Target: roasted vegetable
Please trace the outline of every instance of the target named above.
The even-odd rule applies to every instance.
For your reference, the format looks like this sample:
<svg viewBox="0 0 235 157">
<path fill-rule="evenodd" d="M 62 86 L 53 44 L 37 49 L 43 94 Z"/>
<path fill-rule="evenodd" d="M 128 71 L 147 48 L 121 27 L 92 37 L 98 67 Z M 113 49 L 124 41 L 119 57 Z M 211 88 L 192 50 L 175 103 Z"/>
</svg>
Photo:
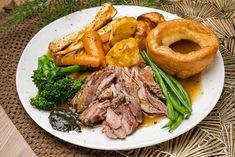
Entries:
<svg viewBox="0 0 235 157">
<path fill-rule="evenodd" d="M 72 43 L 71 47 L 73 47 L 77 44 L 85 32 L 91 30 L 97 30 L 99 29 L 112 20 L 112 18 L 116 15 L 117 11 L 112 5 L 113 4 L 105 3 L 104 3 L 101 8 L 97 13 L 91 24 L 90 24 L 80 31 L 74 32 L 66 36 L 59 39 L 53 41 L 49 44 L 49 48 L 52 52 L 56 52 L 61 50 Z M 71 49 L 73 48 L 69 48 Z"/>
<path fill-rule="evenodd" d="M 119 21 L 117 20 L 119 19 L 116 19 L 112 21 L 108 23 L 108 24 L 101 28 L 97 31 L 98 33 L 101 37 L 102 42 L 106 42 L 109 41 L 110 35 L 112 28 L 113 24 Z M 55 56 L 59 56 L 59 57 L 69 53 L 73 51 L 75 51 L 83 49 L 83 45 L 84 46 L 82 41 L 81 40 L 77 40 L 79 41 L 75 42 L 65 49 L 56 53 Z M 79 39 L 81 39 L 84 34 L 84 31 L 82 35 Z"/>
<path fill-rule="evenodd" d="M 136 30 L 137 22 L 135 18 L 133 17 L 123 17 L 119 19 L 118 22 L 114 23 L 112 27 L 112 32 L 111 30 L 110 38 L 109 40 L 111 45 L 113 45 L 118 42 L 124 39 L 127 39 L 133 36 Z"/>
<path fill-rule="evenodd" d="M 67 77 L 53 81 L 48 81 L 45 85 L 43 89 L 39 90 L 36 96 L 32 98 L 31 99 L 31 105 L 37 107 L 38 109 L 45 110 L 49 110 L 53 109 L 56 105 L 64 102 L 73 97 L 78 90 L 80 89 L 83 82 L 84 81 L 78 80 L 73 80 L 71 77 L 67 76 Z"/>
<path fill-rule="evenodd" d="M 99 35 L 96 31 L 87 31 L 83 36 L 81 40 L 83 44 L 85 52 L 67 56 L 62 57 L 60 61 L 60 64 L 63 65 L 75 65 L 73 64 L 85 65 L 93 67 L 97 67 L 105 65 L 104 64 L 104 54 L 103 47 L 101 39 Z"/>
<path fill-rule="evenodd" d="M 134 35 L 135 38 L 138 43 L 139 47 L 140 50 L 144 50 L 146 47 L 146 38 L 148 34 L 148 33 L 154 28 L 150 26 L 149 23 L 148 23 L 144 21 L 138 21 L 136 31 Z"/>
<path fill-rule="evenodd" d="M 137 18 L 138 21 L 144 21 L 148 23 L 150 23 L 153 28 L 157 26 L 158 24 L 166 21 L 163 15 L 157 12 L 148 12 L 150 13 L 146 13 L 139 16 Z"/>
<path fill-rule="evenodd" d="M 87 32 L 83 35 L 82 40 L 84 47 L 84 49 L 87 54 L 99 57 L 101 60 L 101 62 L 104 58 L 104 53 L 102 43 L 102 41 L 99 35 L 96 31 L 89 31 Z"/>
<path fill-rule="evenodd" d="M 107 64 L 118 66 L 124 66 L 128 67 L 132 66 L 137 65 L 139 64 L 141 60 L 141 55 L 140 57 L 139 51 L 138 44 L 134 38 L 130 38 L 121 41 L 115 44 L 108 53 L 105 58 Z"/>
<path fill-rule="evenodd" d="M 62 57 L 60 63 L 62 65 L 74 65 L 78 64 L 87 66 L 92 67 L 99 67 L 101 62 L 100 58 L 97 56 L 96 56 L 82 53 L 78 53 L 78 54 L 67 56 Z"/>
<path fill-rule="evenodd" d="M 95 17 L 90 26 L 90 27 L 94 29 L 91 30 L 97 30 L 99 29 L 112 20 L 113 17 L 117 14 L 117 10 L 115 9 L 111 3 L 104 3 L 101 8 L 97 13 Z"/>
</svg>

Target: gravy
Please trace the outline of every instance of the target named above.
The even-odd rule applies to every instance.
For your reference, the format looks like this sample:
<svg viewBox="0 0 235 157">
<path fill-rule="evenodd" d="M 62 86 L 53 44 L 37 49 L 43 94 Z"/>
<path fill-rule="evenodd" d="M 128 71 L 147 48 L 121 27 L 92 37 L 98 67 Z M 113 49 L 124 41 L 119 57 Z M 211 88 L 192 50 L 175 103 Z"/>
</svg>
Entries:
<svg viewBox="0 0 235 157">
<path fill-rule="evenodd" d="M 183 39 L 181 40 L 176 42 L 170 45 L 170 48 L 176 52 L 185 53 L 187 53 L 201 49 L 200 48 L 200 46 L 196 43 L 192 41 Z"/>
</svg>

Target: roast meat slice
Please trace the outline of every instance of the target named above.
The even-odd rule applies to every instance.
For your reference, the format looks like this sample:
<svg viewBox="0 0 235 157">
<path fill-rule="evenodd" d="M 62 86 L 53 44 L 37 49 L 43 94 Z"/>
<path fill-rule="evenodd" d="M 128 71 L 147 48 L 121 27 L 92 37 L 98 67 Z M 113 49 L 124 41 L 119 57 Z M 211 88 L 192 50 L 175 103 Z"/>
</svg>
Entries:
<svg viewBox="0 0 235 157">
<path fill-rule="evenodd" d="M 90 104 L 91 102 L 97 98 L 98 94 L 97 95 L 98 88 L 101 84 L 101 82 L 103 87 L 104 86 L 110 81 L 112 81 L 109 79 L 113 79 L 113 74 L 111 78 L 109 77 L 113 72 L 114 71 L 110 68 L 106 68 L 106 70 L 103 70 L 96 72 L 87 78 L 87 80 L 80 91 L 78 92 L 72 100 L 71 103 L 72 104 L 76 106 L 77 112 L 81 112 L 85 110 Z M 100 89 L 101 91 L 101 86 Z M 102 83 L 103 81 L 104 83 Z"/>
<path fill-rule="evenodd" d="M 149 90 L 151 92 L 162 100 L 165 100 L 165 98 L 161 90 L 159 85 L 154 81 L 154 77 L 153 72 L 151 68 L 152 67 L 146 66 L 145 68 L 138 70 L 140 71 L 139 73 L 139 77 L 140 79 Z"/>
<path fill-rule="evenodd" d="M 135 118 L 132 114 L 128 106 L 129 105 L 121 105 L 114 111 L 116 112 L 122 117 L 121 120 L 122 125 L 125 131 L 126 135 L 130 135 L 131 134 L 137 129 L 138 125 L 139 124 Z"/>
<path fill-rule="evenodd" d="M 108 107 L 111 106 L 110 101 L 107 100 L 103 102 L 96 101 L 94 102 L 86 109 L 79 115 L 79 118 L 82 123 L 87 126 L 94 126 L 95 123 L 96 125 L 96 123 L 105 119 L 105 117 L 107 110 Z"/>
<path fill-rule="evenodd" d="M 106 117 L 106 121 L 109 125 L 110 127 L 111 125 L 112 129 L 117 129 L 122 126 L 121 121 L 121 117 L 120 117 L 110 108 L 108 108 L 107 111 Z"/>
</svg>

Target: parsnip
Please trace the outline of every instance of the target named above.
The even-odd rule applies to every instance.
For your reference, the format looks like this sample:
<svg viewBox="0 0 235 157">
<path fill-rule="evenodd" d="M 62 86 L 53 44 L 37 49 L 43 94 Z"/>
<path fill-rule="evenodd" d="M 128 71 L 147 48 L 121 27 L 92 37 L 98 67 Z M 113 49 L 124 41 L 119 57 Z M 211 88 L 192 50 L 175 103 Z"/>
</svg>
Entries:
<svg viewBox="0 0 235 157">
<path fill-rule="evenodd" d="M 107 24 L 103 27 L 101 28 L 97 31 L 100 36 L 101 36 L 102 42 L 106 42 L 106 40 L 109 40 L 110 33 L 112 29 L 112 26 L 119 21 L 120 21 L 120 18 L 116 18 L 118 19 L 115 19 Z M 73 51 L 78 50 L 83 48 L 83 44 L 81 40 L 80 39 L 79 41 L 75 43 L 76 42 L 74 42 L 64 50 L 60 51 L 55 54 L 57 56 L 61 56 Z M 84 34 L 84 32 L 83 32 L 81 37 L 79 38 L 81 39 Z"/>
<path fill-rule="evenodd" d="M 112 18 L 116 15 L 117 11 L 110 3 L 104 3 L 101 8 L 97 13 L 93 21 L 81 31 L 77 31 L 67 35 L 66 36 L 56 40 L 52 41 L 49 45 L 49 50 L 53 52 L 57 52 L 64 48 L 72 43 L 74 43 L 73 44 L 70 49 L 72 49 L 79 41 L 85 32 L 91 30 L 97 30 L 112 20 Z"/>
</svg>

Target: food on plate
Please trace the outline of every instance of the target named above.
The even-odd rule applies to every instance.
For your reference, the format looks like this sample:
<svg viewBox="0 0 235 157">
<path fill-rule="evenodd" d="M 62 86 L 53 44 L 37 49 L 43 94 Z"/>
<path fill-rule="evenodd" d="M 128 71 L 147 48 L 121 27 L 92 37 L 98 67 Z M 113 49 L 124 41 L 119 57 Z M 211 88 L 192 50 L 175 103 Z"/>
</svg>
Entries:
<svg viewBox="0 0 235 157">
<path fill-rule="evenodd" d="M 213 31 L 212 31 L 207 27 L 195 21 L 183 19 L 178 19 L 176 20 L 172 20 L 164 22 L 160 24 L 151 32 L 147 38 L 146 46 L 147 48 L 147 52 L 157 65 L 165 71 L 172 75 L 175 75 L 180 78 L 187 78 L 199 73 L 203 70 L 210 64 L 214 57 L 219 47 L 219 43 L 218 39 Z M 194 42 L 200 46 L 200 49 L 185 53 L 176 52 L 170 48 L 170 45 L 178 41 L 183 40 L 181 39 L 186 39 Z"/>
<path fill-rule="evenodd" d="M 72 33 L 66 36 L 56 40 L 50 42 L 49 46 L 49 50 L 53 52 L 57 52 L 57 51 L 61 50 L 72 43 L 72 44 L 73 45 L 77 43 L 81 38 L 82 37 L 84 32 L 91 30 L 97 30 L 99 29 L 112 20 L 112 18 L 116 15 L 117 11 L 110 3 L 104 3 L 101 8 L 97 13 L 95 17 L 91 23 L 83 29 L 79 31 L 75 32 Z M 73 43 L 71 42 L 75 42 Z"/>
<path fill-rule="evenodd" d="M 50 55 L 44 55 L 39 58 L 38 63 L 38 67 L 34 72 L 32 78 L 34 83 L 38 89 L 37 95 L 31 99 L 31 105 L 41 110 L 51 110 L 49 120 L 53 128 L 60 131 L 80 130 L 79 124 L 88 127 L 95 127 L 101 125 L 103 131 L 109 138 L 116 139 L 123 139 L 132 134 L 138 127 L 144 123 L 145 117 L 167 117 L 170 121 L 163 126 L 171 132 L 177 128 L 183 121 L 188 119 L 192 113 L 192 105 L 190 97 L 182 85 L 172 75 L 182 78 L 186 78 L 201 72 L 212 60 L 219 46 L 218 40 L 214 33 L 208 28 L 194 21 L 182 19 L 176 20 L 166 21 L 163 15 L 156 12 L 145 13 L 134 18 L 125 16 L 114 18 L 118 11 L 110 4 L 104 4 L 98 12 L 91 24 L 77 31 L 57 40 L 53 41 L 49 44 Z M 193 41 L 197 48 L 193 47 L 193 50 L 186 48 L 191 46 L 186 40 Z M 64 103 L 66 107 L 60 108 Z"/>
<path fill-rule="evenodd" d="M 139 16 L 137 18 L 138 21 L 143 21 L 150 24 L 153 28 L 157 26 L 159 24 L 166 21 L 163 15 L 157 12 L 149 12 L 151 13 L 146 13 Z"/>
<path fill-rule="evenodd" d="M 111 45 L 113 45 L 118 42 L 124 39 L 130 38 L 135 32 L 137 24 L 137 22 L 135 18 L 133 17 L 125 17 L 121 18 L 118 22 L 114 23 L 112 27 L 113 27 L 111 32 L 109 41 Z"/>
<path fill-rule="evenodd" d="M 184 118 L 188 119 L 192 111 L 191 101 L 188 94 L 179 82 L 174 78 L 172 76 L 165 73 L 152 61 L 145 51 L 142 51 L 141 54 L 146 63 L 150 65 L 150 66 L 153 70 L 155 79 L 159 84 L 165 97 L 166 97 L 166 104 L 168 113 L 169 121 L 164 127 L 165 128 L 169 128 L 170 132 L 177 128 L 182 122 Z"/>
<path fill-rule="evenodd" d="M 103 48 L 102 41 L 99 35 L 96 31 L 89 31 L 85 32 L 81 40 L 83 44 L 84 48 L 84 52 L 81 52 L 74 55 L 64 56 L 59 60 L 60 65 L 74 65 L 74 64 L 90 66 L 95 67 L 103 66 L 104 64 L 104 53 Z"/>
<path fill-rule="evenodd" d="M 38 60 L 38 66 L 37 70 L 35 70 L 32 77 L 34 84 L 38 87 L 39 91 L 35 97 L 31 98 L 31 105 L 43 110 L 50 110 L 54 108 L 58 103 L 62 103 L 66 101 L 70 98 L 73 97 L 77 90 L 79 90 L 81 86 L 83 81 L 79 80 L 74 80 L 70 77 L 67 75 L 76 72 L 82 71 L 84 68 L 78 65 L 75 65 L 67 67 L 59 67 L 53 59 L 45 55 L 42 55 Z"/>
<path fill-rule="evenodd" d="M 151 13 L 146 13 L 141 15 L 137 17 L 137 26 L 136 31 L 134 36 L 138 42 L 140 50 L 142 50 L 146 49 L 146 38 L 147 36 L 153 28 L 154 28 L 160 23 L 164 22 L 165 20 L 164 16 L 162 14 L 155 12 L 149 12 Z"/>
<path fill-rule="evenodd" d="M 93 55 L 99 57 L 102 62 L 104 59 L 104 53 L 102 43 L 102 41 L 99 35 L 96 31 L 89 31 L 87 32 L 83 35 L 82 40 L 84 47 L 84 49 L 87 54 Z"/>
<path fill-rule="evenodd" d="M 75 96 L 72 100 L 71 103 L 76 106 L 78 112 L 82 114 L 79 115 L 79 120 L 86 126 L 93 126 L 98 123 L 102 124 L 102 130 L 108 137 L 113 138 L 124 138 L 128 135 L 132 134 L 136 130 L 138 126 L 143 120 L 143 113 L 152 116 L 167 115 L 166 107 L 164 103 L 165 98 L 164 97 L 159 86 L 155 82 L 153 78 L 153 73 L 150 67 L 140 68 L 135 66 L 131 68 L 128 68 L 108 66 L 108 67 L 96 72 L 89 76 L 79 92 Z"/>
<path fill-rule="evenodd" d="M 63 110 L 61 109 L 56 109 L 51 112 L 49 117 L 49 121 L 53 129 L 64 132 L 68 132 L 74 130 L 78 132 L 81 132 L 81 129 L 77 120 L 78 114 L 76 112 Z"/>
<path fill-rule="evenodd" d="M 135 38 L 138 43 L 139 47 L 140 50 L 144 50 L 146 47 L 146 40 L 147 36 L 153 28 L 154 27 L 149 26 L 148 23 L 147 23 L 143 21 L 138 21 L 135 34 L 134 35 Z"/>
<path fill-rule="evenodd" d="M 105 57 L 105 60 L 107 64 L 112 65 L 126 67 L 124 66 L 128 67 L 140 64 L 141 61 L 141 57 L 139 53 L 139 47 L 137 42 L 136 39 L 132 38 L 128 38 L 130 39 L 125 39 L 115 44 L 109 51 Z"/>
</svg>

